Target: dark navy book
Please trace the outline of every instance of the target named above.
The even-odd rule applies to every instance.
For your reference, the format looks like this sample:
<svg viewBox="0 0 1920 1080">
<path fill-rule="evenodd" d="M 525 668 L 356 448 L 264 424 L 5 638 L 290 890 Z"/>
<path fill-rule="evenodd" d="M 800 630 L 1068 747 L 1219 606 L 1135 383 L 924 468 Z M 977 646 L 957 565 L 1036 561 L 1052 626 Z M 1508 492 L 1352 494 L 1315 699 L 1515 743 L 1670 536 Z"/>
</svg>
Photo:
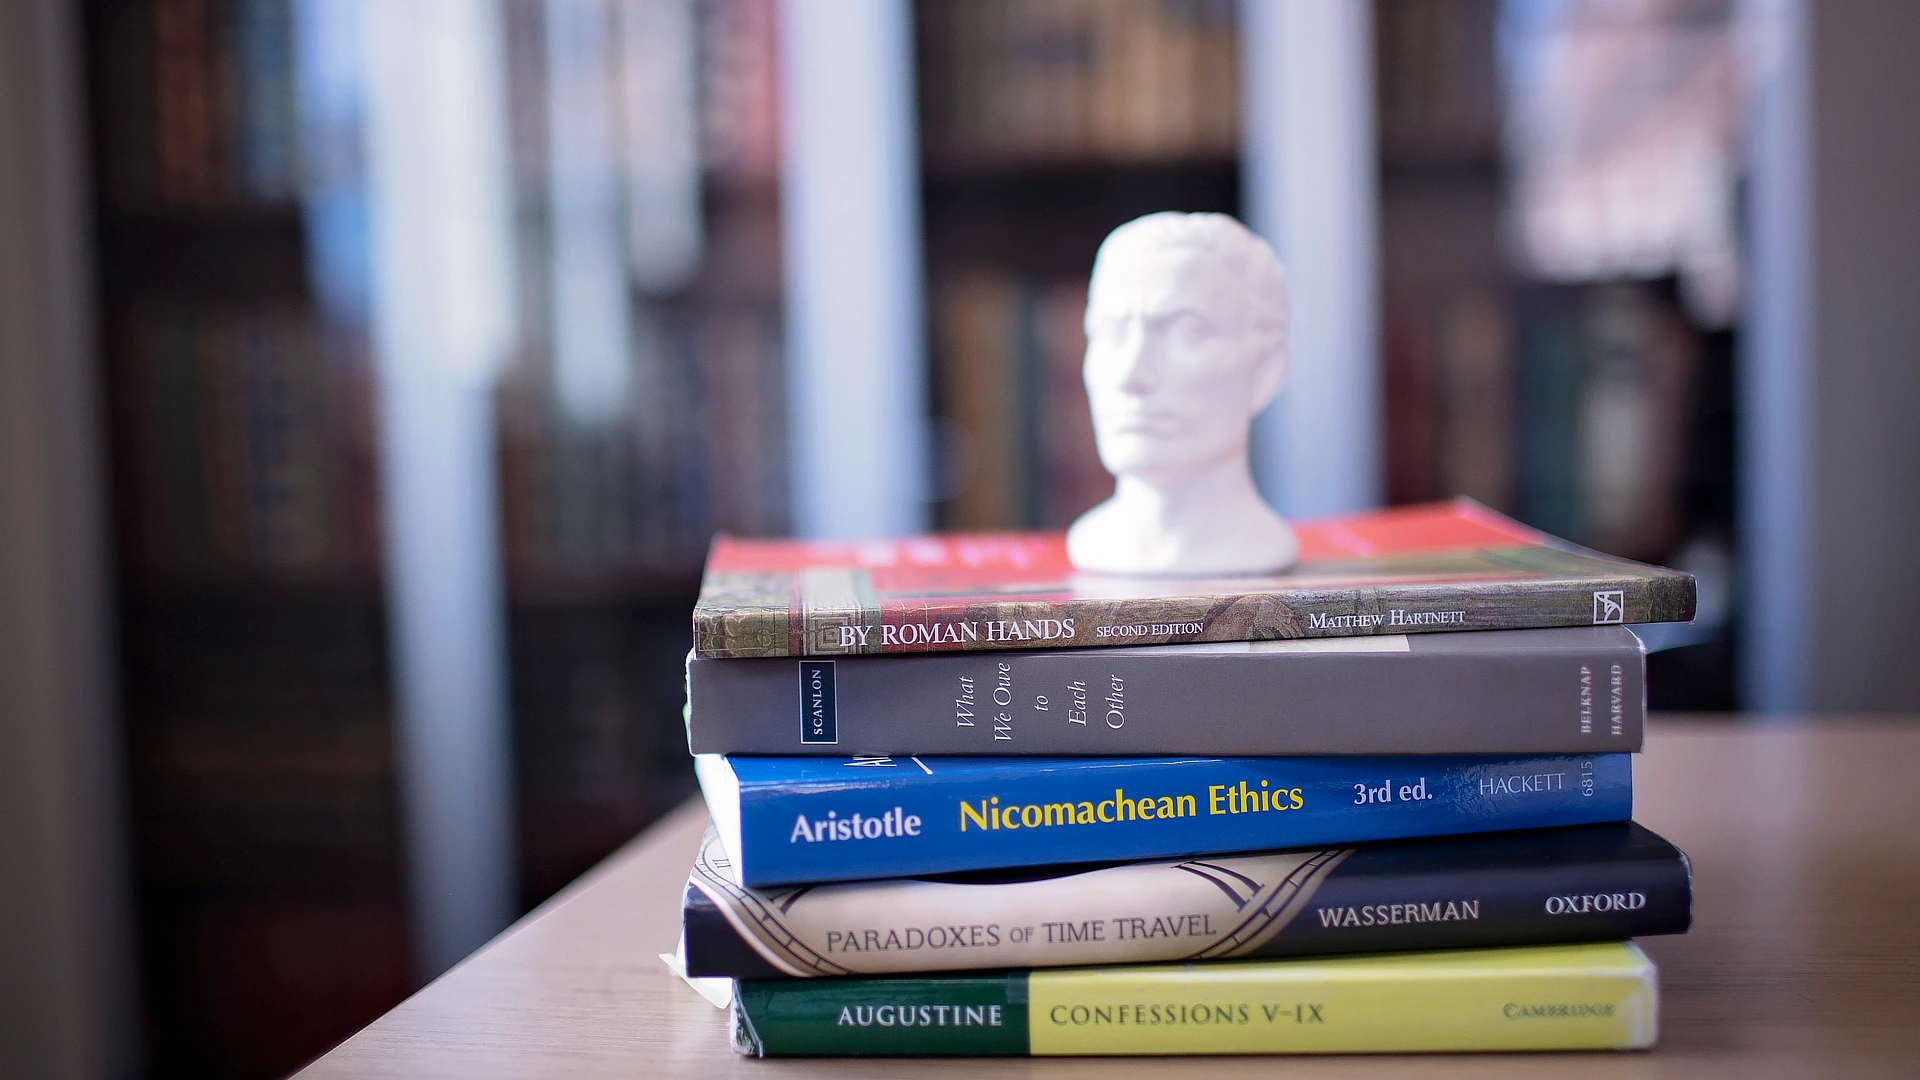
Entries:
<svg viewBox="0 0 1920 1080">
<path fill-rule="evenodd" d="M 1244 758 L 811 758 L 696 756 L 696 773 L 737 882 L 751 886 L 854 880 L 1096 861 L 1124 861 L 1630 820 L 1631 764 L 1628 754 L 1579 755 Z"/>
<path fill-rule="evenodd" d="M 710 831 L 690 876 L 683 905 L 683 959 L 689 976 L 740 978 L 895 975 L 959 970 L 1173 962 L 1591 942 L 1684 932 L 1691 924 L 1691 874 L 1685 855 L 1667 841 L 1636 823 L 1617 823 L 1315 849 L 762 889 L 735 884 L 718 834 Z"/>
</svg>

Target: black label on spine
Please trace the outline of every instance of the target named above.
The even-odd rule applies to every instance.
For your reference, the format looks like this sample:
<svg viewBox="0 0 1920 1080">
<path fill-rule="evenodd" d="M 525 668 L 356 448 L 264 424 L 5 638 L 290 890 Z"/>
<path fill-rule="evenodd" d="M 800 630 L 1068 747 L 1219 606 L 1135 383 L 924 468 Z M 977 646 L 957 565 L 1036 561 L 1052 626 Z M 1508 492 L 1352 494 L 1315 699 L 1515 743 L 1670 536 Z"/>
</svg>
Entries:
<svg viewBox="0 0 1920 1080">
<path fill-rule="evenodd" d="M 799 664 L 799 683 L 801 718 L 801 744 L 834 744 L 838 742 L 835 685 L 835 662 L 830 660 L 801 660 Z"/>
</svg>

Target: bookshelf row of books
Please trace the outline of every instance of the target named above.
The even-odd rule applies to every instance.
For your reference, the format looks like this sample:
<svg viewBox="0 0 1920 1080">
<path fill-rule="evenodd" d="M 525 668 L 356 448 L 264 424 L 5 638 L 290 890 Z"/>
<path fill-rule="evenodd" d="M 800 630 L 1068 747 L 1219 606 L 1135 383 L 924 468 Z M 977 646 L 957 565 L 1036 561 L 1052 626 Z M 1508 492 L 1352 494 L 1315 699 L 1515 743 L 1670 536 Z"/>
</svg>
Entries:
<svg viewBox="0 0 1920 1080">
<path fill-rule="evenodd" d="M 325 58 L 311 53 L 316 36 L 337 36 L 329 47 L 352 49 L 362 5 L 305 5 L 296 0 L 108 0 L 91 6 L 96 61 L 102 196 L 109 211 L 212 210 L 255 204 L 292 205 L 319 176 L 337 165 L 306 127 L 326 106 L 303 102 L 315 65 L 351 59 L 351 52 Z M 637 4 L 605 0 L 588 8 L 615 44 L 616 66 L 674 67 L 692 73 L 699 167 L 721 185 L 764 185 L 778 173 L 778 98 L 773 0 L 669 0 L 673 21 L 642 25 Z M 501 5 L 509 105 L 516 184 L 524 190 L 545 183 L 544 123 L 527 112 L 544 108 L 543 2 L 508 0 Z M 650 87 L 624 69 L 612 71 L 613 80 L 642 94 Z M 657 111 L 683 105 L 636 100 L 628 108 Z M 654 33 L 660 25 L 685 28 L 686 34 Z"/>
<path fill-rule="evenodd" d="M 157 572 L 371 573 L 375 565 L 371 364 L 363 311 L 336 312 L 313 295 L 318 254 L 300 224 L 302 152 L 297 77 L 313 12 L 291 0 L 122 0 L 91 11 L 101 190 L 108 206 L 192 205 L 202 211 L 161 235 L 118 219 L 105 225 L 108 345 L 125 477 L 127 550 Z M 705 250 L 696 275 L 666 296 L 622 290 L 634 309 L 630 356 L 637 393 L 612 424 L 571 424 L 553 398 L 547 289 L 523 288 L 528 331 L 500 393 L 509 547 L 516 568 L 641 565 L 672 566 L 691 579 L 713 527 L 758 534 L 786 520 L 777 207 L 778 115 L 773 0 L 676 0 L 684 36 L 629 34 L 633 5 L 598 3 L 593 14 L 620 47 L 609 72 L 627 93 L 638 93 L 621 64 L 648 50 L 689 49 L 704 175 Z M 516 189 L 525 197 L 545 182 L 545 112 L 546 54 L 539 45 L 545 5 L 518 0 L 503 6 Z M 539 283 L 552 232 L 537 200 L 517 218 L 522 279 Z M 265 218 L 238 205 L 247 201 L 281 203 L 285 213 Z M 214 273 L 194 260 L 206 252 L 236 273 Z M 240 278 L 280 283 L 264 297 Z"/>
<path fill-rule="evenodd" d="M 991 165 L 1083 160 L 1132 161 L 1232 157 L 1238 144 L 1237 59 L 1232 0 L 930 0 L 919 5 L 921 116 L 928 157 L 936 168 L 973 169 Z"/>
<path fill-rule="evenodd" d="M 99 173 L 103 198 L 109 209 L 130 210 L 161 206 L 204 208 L 257 202 L 284 203 L 295 198 L 301 185 L 292 0 L 157 0 L 93 5 L 96 91 L 101 97 L 96 139 L 102 149 Z"/>
<path fill-rule="evenodd" d="M 363 344 L 352 335 L 333 334 L 302 304 L 158 300 L 131 303 L 117 313 L 108 352 L 120 481 L 120 527 L 124 556 L 145 575 L 170 578 L 234 579 L 263 576 L 294 580 L 343 575 L 371 580 L 377 566 L 377 525 L 374 517 L 370 371 Z"/>
<path fill-rule="evenodd" d="M 1601 288 L 1463 286 L 1453 291 L 1406 291 L 1390 297 L 1386 335 L 1389 492 L 1394 503 L 1464 494 L 1591 546 L 1640 558 L 1666 557 L 1684 537 L 1688 432 L 1700 344 L 1671 300 L 1657 285 L 1620 283 Z M 944 470 L 942 522 L 953 527 L 1062 526 L 1111 492 L 1111 480 L 1098 464 L 1080 382 L 1084 283 L 1046 280 L 990 269 L 951 272 L 935 284 L 932 308 L 936 382 Z"/>
<path fill-rule="evenodd" d="M 267 577 L 292 581 L 344 576 L 372 580 L 378 569 L 370 374 L 363 338 L 334 330 L 301 305 L 154 301 L 128 306 L 115 330 L 112 382 L 122 481 L 121 533 L 127 557 L 146 574 L 215 580 Z M 751 535 L 777 531 L 785 520 L 784 407 L 779 320 L 761 307 L 740 306 L 696 313 L 651 352 L 658 385 L 615 425 L 571 425 L 544 380 L 517 371 L 500 390 L 502 481 L 508 555 L 514 568 L 568 572 L 644 568 L 689 572 L 716 527 Z"/>
<path fill-rule="evenodd" d="M 1011 525 L 1062 527 L 1111 492 L 1111 479 L 1098 462 L 1081 376 L 1085 339 L 1082 320 L 1086 299 L 1085 279 L 1045 279 L 983 267 L 953 271 L 936 280 L 931 305 L 942 472 L 940 515 L 953 528 L 991 528 Z"/>
<path fill-rule="evenodd" d="M 501 387 L 499 420 L 504 541 L 510 578 L 595 580 L 627 573 L 673 574 L 690 581 L 715 530 L 762 536 L 785 528 L 787 501 L 783 347 L 778 309 L 748 304 L 660 309 L 645 331 L 657 336 L 639 350 L 648 385 L 636 391 L 631 407 L 606 423 L 580 424 L 556 400 L 551 379 L 532 362 L 510 373 Z"/>
<path fill-rule="evenodd" d="M 1685 536 L 1683 489 L 1689 405 L 1697 399 L 1694 383 L 1699 364 L 1700 338 L 1667 296 L 1651 285 L 1623 282 L 1598 287 L 1529 289 L 1518 302 L 1519 346 L 1525 362 L 1520 381 L 1523 420 L 1516 438 L 1523 498 L 1529 519 L 1601 549 L 1644 558 L 1668 558 Z"/>
<path fill-rule="evenodd" d="M 1703 343 L 1660 284 L 1625 282 L 1596 287 L 1472 285 L 1429 291 L 1405 290 L 1389 297 L 1384 341 L 1388 397 L 1388 491 L 1395 502 L 1453 493 L 1468 495 L 1591 547 L 1644 559 L 1668 558 L 1694 529 L 1730 519 L 1688 502 L 1693 459 L 1709 449 L 1697 445 L 1698 406 L 1716 390 L 1701 386 Z"/>
<path fill-rule="evenodd" d="M 1727 342 L 1690 318 L 1671 277 L 1551 284 L 1529 279 L 1516 265 L 1509 113 L 1515 108 L 1498 47 L 1503 8 L 1492 0 L 1440 4 L 1385 0 L 1375 10 L 1382 197 L 1383 351 L 1388 498 L 1398 503 L 1463 493 L 1579 543 L 1641 560 L 1671 560 L 1683 546 L 1731 526 L 1730 395 L 1716 358 Z"/>
<path fill-rule="evenodd" d="M 1382 0 L 1374 6 L 1376 106 L 1383 170 L 1389 174 L 1404 169 L 1475 169 L 1498 163 L 1502 131 L 1501 90 L 1495 35 L 1501 0 L 1451 0 L 1439 4 L 1412 0 Z"/>
<path fill-rule="evenodd" d="M 1384 404 L 1388 501 L 1407 504 L 1461 493 L 1578 542 L 1639 559 L 1666 559 L 1703 530 L 1726 529 L 1729 492 L 1726 458 L 1724 387 L 1701 374 L 1715 346 L 1689 324 L 1667 281 L 1545 286 L 1521 279 L 1505 240 L 1504 104 L 1496 43 L 1501 8 L 1494 0 L 1391 0 L 1375 9 L 1382 194 Z M 1078 4 L 1030 3 L 919 6 L 935 438 L 937 521 L 950 528 L 1064 525 L 1108 491 L 1085 424 L 1078 325 L 1086 271 L 1099 237 L 1126 218 L 1105 188 L 1157 186 L 1164 205 L 1235 211 L 1232 191 L 1223 205 L 1198 205 L 1205 162 L 1174 160 L 1165 175 L 1135 175 L 1138 164 L 1050 128 L 1060 93 L 989 91 L 1032 80 L 1098 53 L 1070 42 L 1095 21 L 1115 35 L 1122 16 Z M 1075 167 L 1064 198 L 1021 165 L 1037 159 Z M 951 176 L 941 157 L 950 143 L 976 165 L 966 177 Z M 1206 13 L 1173 5 L 1156 15 L 1186 26 Z M 1236 103 L 1215 103 L 1232 129 Z M 948 100 L 968 102 L 971 120 L 948 108 Z"/>
<path fill-rule="evenodd" d="M 1689 575 L 1574 548 L 1464 499 L 1297 525 L 1301 562 L 1282 574 L 1230 579 L 1092 579 L 1071 567 L 1061 533 L 946 535 L 838 544 L 720 540 L 708 561 L 687 669 L 686 735 L 712 824 L 685 889 L 676 971 L 730 1015 L 733 1047 L 748 1056 L 1324 1053 L 1648 1048 L 1659 1036 L 1655 965 L 1630 938 L 1686 932 L 1692 919 L 1691 868 L 1682 852 L 1632 820 L 1632 765 L 1645 730 L 1644 645 L 1627 625 L 1688 620 L 1696 604 Z"/>
</svg>

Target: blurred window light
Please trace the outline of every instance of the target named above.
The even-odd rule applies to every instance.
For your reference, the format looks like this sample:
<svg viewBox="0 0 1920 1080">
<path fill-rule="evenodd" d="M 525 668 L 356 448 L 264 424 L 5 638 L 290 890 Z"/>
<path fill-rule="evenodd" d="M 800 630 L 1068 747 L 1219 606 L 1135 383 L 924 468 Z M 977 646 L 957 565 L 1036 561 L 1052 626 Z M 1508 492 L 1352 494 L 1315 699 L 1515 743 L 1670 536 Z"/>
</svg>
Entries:
<svg viewBox="0 0 1920 1080">
<path fill-rule="evenodd" d="M 397 738 L 415 960 L 422 975 L 436 975 L 499 931 L 513 916 L 515 883 L 512 795 L 492 398 L 495 379 L 517 343 L 512 198 L 505 124 L 504 47 L 499 0 L 366 0 L 359 8 L 372 333 L 381 442 L 380 491 L 388 606 L 399 718 Z"/>
<path fill-rule="evenodd" d="M 518 334 L 512 266 L 511 196 L 504 125 L 504 83 L 498 7 L 483 0 L 413 0 L 407 3 L 368 2 L 365 6 L 367 156 L 375 290 L 393 336 L 383 344 L 408 363 L 435 362 L 464 383 L 486 386 L 500 370 Z"/>
<path fill-rule="evenodd" d="M 1678 275 L 1683 298 L 1695 319 L 1707 326 L 1728 326 L 1739 314 L 1741 286 L 1735 199 L 1739 128 L 1735 14 L 1731 0 L 1505 0 L 1501 14 L 1501 48 L 1505 71 L 1506 122 L 1513 188 L 1510 226 L 1522 267 L 1547 280 L 1569 282 Z"/>
<path fill-rule="evenodd" d="M 360 0 L 298 0 L 293 11 L 296 113 L 299 123 L 297 156 L 307 269 L 320 307 L 329 318 L 347 326 L 365 326 L 370 309 L 369 257 L 362 133 L 363 85 Z"/>
<path fill-rule="evenodd" d="M 1253 439 L 1256 478 L 1284 513 L 1301 517 L 1347 512 L 1380 504 L 1382 493 L 1378 269 L 1378 184 L 1371 6 L 1342 0 L 1242 0 L 1240 12 L 1244 198 L 1249 222 L 1273 244 L 1288 269 L 1290 365 L 1285 389 L 1255 423 Z M 1336 456 L 1323 452 L 1331 444 L 1344 447 Z"/>
<path fill-rule="evenodd" d="M 631 319 L 619 225 L 619 163 L 616 151 L 617 84 L 612 51 L 612 12 L 609 0 L 551 0 L 544 8 L 548 135 L 548 199 L 551 218 L 553 359 L 558 400 L 570 420 L 589 424 L 610 422 L 625 411 L 632 389 Z"/>
<path fill-rule="evenodd" d="M 779 7 L 782 156 L 780 223 L 787 311 L 790 446 L 796 532 L 814 538 L 907 534 L 924 530 L 927 518 L 923 291 L 911 9 L 905 0 L 786 0 Z"/>
</svg>

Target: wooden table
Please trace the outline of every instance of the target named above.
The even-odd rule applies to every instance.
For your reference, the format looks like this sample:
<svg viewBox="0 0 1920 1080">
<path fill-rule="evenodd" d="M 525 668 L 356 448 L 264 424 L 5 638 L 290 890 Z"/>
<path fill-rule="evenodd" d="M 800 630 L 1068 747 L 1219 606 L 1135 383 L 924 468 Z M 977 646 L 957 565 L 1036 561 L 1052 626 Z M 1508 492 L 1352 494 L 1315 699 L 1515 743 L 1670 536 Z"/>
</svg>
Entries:
<svg viewBox="0 0 1920 1080">
<path fill-rule="evenodd" d="M 1657 722 L 1637 767 L 1639 819 L 1688 851 L 1695 869 L 1696 921 L 1690 935 L 1643 942 L 1661 968 L 1664 1030 L 1654 1052 L 1333 1058 L 745 1060 L 728 1050 L 725 1016 L 673 977 L 656 955 L 676 945 L 679 894 L 705 819 L 697 804 L 682 807 L 453 970 L 310 1066 L 302 1076 L 325 1077 L 890 1076 L 908 1072 L 949 1075 L 1165 1076 L 1171 1066 L 1198 1076 L 1373 1077 L 1387 1074 L 1719 1077 L 1920 1075 L 1920 722 L 1818 718 L 1795 724 L 1698 720 Z"/>
</svg>

